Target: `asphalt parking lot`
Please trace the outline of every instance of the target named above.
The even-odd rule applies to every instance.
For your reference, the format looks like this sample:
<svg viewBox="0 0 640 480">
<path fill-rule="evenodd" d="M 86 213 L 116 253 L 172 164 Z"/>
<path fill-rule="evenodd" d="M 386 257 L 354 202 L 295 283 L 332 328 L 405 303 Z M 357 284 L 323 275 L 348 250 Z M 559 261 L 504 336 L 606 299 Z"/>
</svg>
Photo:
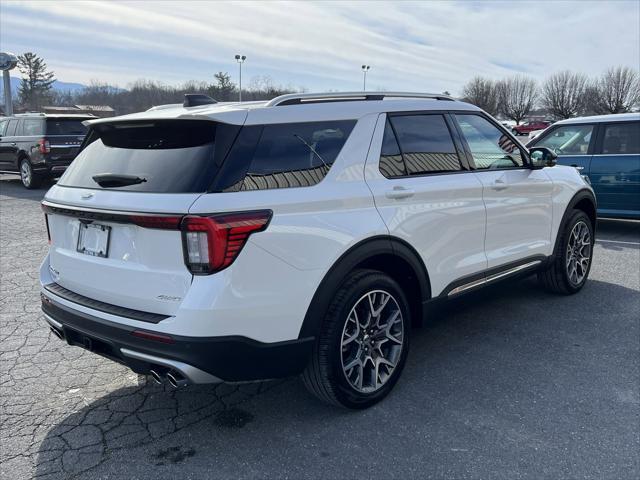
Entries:
<svg viewBox="0 0 640 480">
<path fill-rule="evenodd" d="M 445 306 L 429 325 L 413 332 L 412 349 L 403 377 L 387 400 L 364 412 L 350 412 L 327 407 L 309 396 L 298 379 L 253 384 L 191 387 L 176 392 L 148 382 L 120 366 L 66 344 L 50 333 L 41 315 L 37 271 L 47 247 L 45 226 L 39 203 L 46 190 L 25 191 L 16 178 L 2 176 L 0 183 L 0 473 L 4 479 L 51 478 L 131 479 L 212 478 L 502 478 L 559 479 L 588 478 L 639 479 L 640 475 L 640 222 L 600 221 L 591 279 L 580 294 L 567 298 L 543 293 L 532 279 L 502 284 Z"/>
</svg>

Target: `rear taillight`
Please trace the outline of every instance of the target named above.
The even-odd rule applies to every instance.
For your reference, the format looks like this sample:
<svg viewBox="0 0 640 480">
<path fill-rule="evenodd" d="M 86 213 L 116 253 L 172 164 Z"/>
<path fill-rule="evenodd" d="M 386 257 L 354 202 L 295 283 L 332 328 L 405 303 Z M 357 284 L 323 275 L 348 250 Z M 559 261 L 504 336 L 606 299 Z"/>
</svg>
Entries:
<svg viewBox="0 0 640 480">
<path fill-rule="evenodd" d="M 49 153 L 50 153 L 50 142 L 47 140 L 43 138 L 43 139 L 38 140 L 38 148 L 39 152 L 44 154 Z"/>
<path fill-rule="evenodd" d="M 182 223 L 185 262 L 190 271 L 195 274 L 209 274 L 220 271 L 232 264 L 246 243 L 249 236 L 253 233 L 266 230 L 272 215 L 270 210 L 259 211 L 205 216 L 185 216 Z"/>
</svg>

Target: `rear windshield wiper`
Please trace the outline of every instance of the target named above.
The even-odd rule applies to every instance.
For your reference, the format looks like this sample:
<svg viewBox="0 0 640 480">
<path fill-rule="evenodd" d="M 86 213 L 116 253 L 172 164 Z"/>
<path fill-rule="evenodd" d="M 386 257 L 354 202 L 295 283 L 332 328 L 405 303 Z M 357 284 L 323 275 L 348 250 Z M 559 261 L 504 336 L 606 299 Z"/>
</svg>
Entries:
<svg viewBox="0 0 640 480">
<path fill-rule="evenodd" d="M 95 175 L 92 178 L 97 184 L 104 188 L 128 186 L 130 185 L 134 185 L 146 182 L 146 178 L 142 178 L 138 176 L 121 174 L 104 173 Z"/>
</svg>

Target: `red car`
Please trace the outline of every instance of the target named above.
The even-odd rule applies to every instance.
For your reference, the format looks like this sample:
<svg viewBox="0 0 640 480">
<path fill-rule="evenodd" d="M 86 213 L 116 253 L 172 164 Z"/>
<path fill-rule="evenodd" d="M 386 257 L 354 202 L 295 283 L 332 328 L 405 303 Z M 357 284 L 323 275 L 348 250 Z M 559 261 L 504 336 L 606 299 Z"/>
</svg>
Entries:
<svg viewBox="0 0 640 480">
<path fill-rule="evenodd" d="M 521 124 L 517 125 L 512 128 L 512 132 L 516 135 L 526 135 L 531 131 L 547 129 L 546 128 L 551 125 L 551 122 L 543 121 L 529 121 Z"/>
</svg>

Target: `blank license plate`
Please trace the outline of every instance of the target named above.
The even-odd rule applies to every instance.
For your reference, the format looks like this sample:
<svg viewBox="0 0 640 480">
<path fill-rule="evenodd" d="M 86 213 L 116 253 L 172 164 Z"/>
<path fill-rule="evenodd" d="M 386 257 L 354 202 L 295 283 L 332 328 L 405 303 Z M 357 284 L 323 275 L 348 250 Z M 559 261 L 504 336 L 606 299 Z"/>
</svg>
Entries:
<svg viewBox="0 0 640 480">
<path fill-rule="evenodd" d="M 79 233 L 77 247 L 78 252 L 93 256 L 102 257 L 108 257 L 109 240 L 111 228 L 112 227 L 93 223 L 88 224 L 80 223 Z"/>
</svg>

